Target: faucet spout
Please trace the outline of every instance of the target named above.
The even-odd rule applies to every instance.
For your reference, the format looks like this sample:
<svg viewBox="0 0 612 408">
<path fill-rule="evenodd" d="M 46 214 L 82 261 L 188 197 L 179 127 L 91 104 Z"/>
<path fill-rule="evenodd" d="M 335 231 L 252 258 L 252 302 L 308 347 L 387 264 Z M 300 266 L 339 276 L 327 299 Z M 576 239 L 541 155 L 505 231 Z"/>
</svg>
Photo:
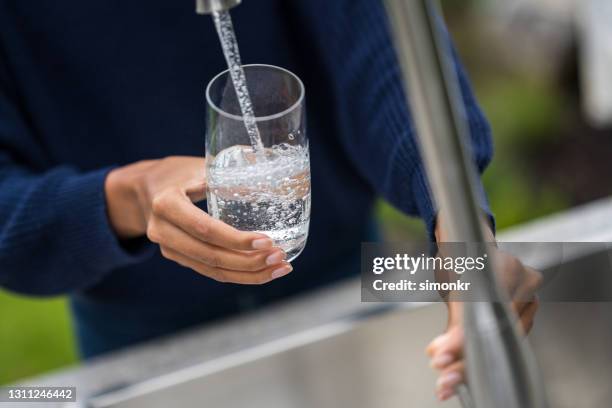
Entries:
<svg viewBox="0 0 612 408">
<path fill-rule="evenodd" d="M 242 0 L 196 0 L 196 12 L 199 14 L 211 14 L 214 12 L 220 12 L 228 10 L 240 4 Z"/>
</svg>

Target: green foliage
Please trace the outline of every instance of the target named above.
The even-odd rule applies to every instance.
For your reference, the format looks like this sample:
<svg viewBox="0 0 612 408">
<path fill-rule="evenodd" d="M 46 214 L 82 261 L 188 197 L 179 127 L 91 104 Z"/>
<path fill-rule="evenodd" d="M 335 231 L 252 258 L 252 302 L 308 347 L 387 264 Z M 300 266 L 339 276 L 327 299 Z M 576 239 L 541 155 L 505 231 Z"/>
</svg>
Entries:
<svg viewBox="0 0 612 408">
<path fill-rule="evenodd" d="M 424 224 L 421 220 L 416 218 L 407 216 L 383 200 L 379 200 L 375 208 L 375 214 L 380 223 L 385 240 L 392 242 L 395 241 L 404 241 L 409 239 L 420 240 L 425 239 L 426 235 Z"/>
<path fill-rule="evenodd" d="M 565 209 L 569 206 L 568 198 L 552 187 L 534 185 L 524 170 L 519 161 L 507 163 L 500 160 L 493 164 L 483 179 L 490 202 L 491 207 L 495 215 L 498 230 L 512 226 Z"/>
<path fill-rule="evenodd" d="M 497 77 L 493 80 L 487 80 L 478 77 L 474 78 L 479 100 L 492 126 L 496 148 L 494 160 L 485 174 L 483 180 L 499 230 L 568 208 L 571 200 L 561 191 L 546 184 L 545 180 L 538 179 L 531 174 L 532 161 L 542 147 L 554 143 L 560 127 L 564 125 L 561 119 L 565 110 L 565 99 L 553 88 L 545 84 L 532 81 L 526 78 L 508 76 L 504 78 Z M 387 204 L 380 202 L 376 213 L 383 227 L 387 239 L 393 241 L 407 240 L 424 233 L 419 222 L 405 216 Z"/>
<path fill-rule="evenodd" d="M 526 154 L 531 150 L 544 144 L 554 142 L 554 138 L 563 124 L 564 97 L 552 87 L 541 83 L 535 83 L 520 77 L 508 77 L 504 78 L 497 78 L 477 85 L 478 98 L 492 125 L 496 144 L 499 149 L 499 153 L 503 155 L 507 153 L 518 154 Z"/>
<path fill-rule="evenodd" d="M 479 91 L 479 99 L 492 125 L 496 147 L 495 157 L 484 177 L 485 186 L 500 229 L 511 226 L 567 208 L 570 204 L 570 199 L 561 191 L 546 184 L 546 181 L 533 176 L 532 167 L 542 147 L 554 144 L 562 124 L 565 100 L 555 89 L 542 83 L 535 83 L 520 77 L 508 77 L 481 84 Z"/>
<path fill-rule="evenodd" d="M 10 383 L 29 376 L 71 364 L 77 361 L 76 352 L 66 300 L 62 298 L 50 300 L 36 300 L 11 294 L 0 290 L 0 384 Z"/>
</svg>

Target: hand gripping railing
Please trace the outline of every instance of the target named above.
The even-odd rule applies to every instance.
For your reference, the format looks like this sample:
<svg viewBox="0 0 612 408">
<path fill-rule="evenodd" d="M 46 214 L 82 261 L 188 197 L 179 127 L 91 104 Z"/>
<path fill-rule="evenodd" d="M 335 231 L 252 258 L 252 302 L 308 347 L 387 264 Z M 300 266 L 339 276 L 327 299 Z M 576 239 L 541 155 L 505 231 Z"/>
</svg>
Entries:
<svg viewBox="0 0 612 408">
<path fill-rule="evenodd" d="M 453 64 L 448 40 L 442 31 L 442 14 L 435 0 L 385 0 L 399 59 L 405 78 L 404 84 L 417 130 L 419 143 L 431 190 L 439 211 L 443 213 L 443 226 L 451 242 L 482 243 L 485 239 L 477 197 L 477 172 L 466 147 L 469 137 L 456 71 Z M 547 403 L 534 358 L 528 344 L 516 331 L 516 318 L 510 311 L 497 285 L 494 272 L 489 266 L 471 286 L 479 299 L 487 299 L 487 302 L 466 302 L 464 306 L 465 351 L 469 389 L 465 385 L 459 388 L 459 395 L 464 407 L 489 408 L 546 408 Z"/>
</svg>

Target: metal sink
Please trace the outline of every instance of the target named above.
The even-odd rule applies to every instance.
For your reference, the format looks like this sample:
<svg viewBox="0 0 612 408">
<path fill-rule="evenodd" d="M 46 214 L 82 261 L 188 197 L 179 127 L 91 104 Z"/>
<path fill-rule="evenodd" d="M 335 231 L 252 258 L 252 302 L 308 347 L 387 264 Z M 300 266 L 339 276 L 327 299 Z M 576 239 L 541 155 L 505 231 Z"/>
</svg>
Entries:
<svg viewBox="0 0 612 408">
<path fill-rule="evenodd" d="M 234 408 L 255 407 L 277 408 L 336 407 L 367 408 L 378 407 L 393 408 L 417 407 L 421 408 L 443 406 L 434 399 L 435 375 L 429 368 L 423 350 L 428 341 L 443 328 L 443 305 L 429 305 L 421 308 L 397 311 L 363 321 L 358 320 L 328 325 L 230 355 L 193 367 L 89 399 L 86 406 L 93 408 L 191 407 L 196 406 Z M 548 303 L 543 305 L 531 340 L 542 369 L 552 408 L 598 408 L 611 405 L 612 395 L 609 385 L 612 380 L 612 303 Z M 459 407 L 458 401 L 454 400 L 443 405 L 450 408 Z"/>
<path fill-rule="evenodd" d="M 177 407 L 205 406 L 230 408 L 235 407 L 297 407 L 419 407 L 435 406 L 433 387 L 435 377 L 429 368 L 423 350 L 428 341 L 441 330 L 442 305 L 398 311 L 363 322 L 359 319 L 326 325 L 277 341 L 237 353 L 149 381 L 90 399 L 87 406 L 96 408 Z"/>
<path fill-rule="evenodd" d="M 113 408 L 249 407 L 284 408 L 300 407 L 401 408 L 460 407 L 457 400 L 441 405 L 434 398 L 435 373 L 430 369 L 423 351 L 429 341 L 444 330 L 446 315 L 445 306 L 441 304 L 380 305 L 360 302 L 360 281 L 352 280 L 244 315 L 212 325 L 114 353 L 70 369 L 26 381 L 21 385 L 76 386 L 78 403 L 66 407 Z M 612 406 L 612 303 L 557 303 L 543 302 L 533 330 L 529 337 L 541 368 L 551 408 L 598 408 Z M 544 242 L 556 240 L 563 242 L 612 242 L 612 198 L 504 233 L 500 240 L 508 242 Z M 590 253 L 585 253 L 571 261 L 578 275 L 590 268 Z M 552 262 L 543 256 L 534 267 Z M 28 403 L 2 405 L 24 408 Z M 61 403 L 49 403 L 47 407 L 63 407 Z M 569 280 L 575 286 L 580 280 Z"/>
</svg>

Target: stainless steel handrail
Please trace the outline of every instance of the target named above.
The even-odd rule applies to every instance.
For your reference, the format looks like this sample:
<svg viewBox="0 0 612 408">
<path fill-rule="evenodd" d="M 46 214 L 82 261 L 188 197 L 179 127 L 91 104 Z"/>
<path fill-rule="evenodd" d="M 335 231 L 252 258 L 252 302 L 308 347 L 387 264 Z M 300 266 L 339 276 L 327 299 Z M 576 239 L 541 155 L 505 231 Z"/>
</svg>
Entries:
<svg viewBox="0 0 612 408">
<path fill-rule="evenodd" d="M 434 0 L 385 0 L 390 19 L 399 61 L 405 77 L 404 83 L 417 129 L 419 144 L 435 202 L 444 215 L 443 222 L 450 242 L 483 243 L 485 239 L 477 197 L 477 174 L 465 144 L 468 140 L 468 131 L 456 71 L 452 62 L 450 46 L 441 29 L 442 12 Z M 459 388 L 459 394 L 465 407 L 473 403 L 478 408 L 504 407 L 509 408 L 543 408 L 547 406 L 545 394 L 531 350 L 515 329 L 515 318 L 504 303 L 494 300 L 503 298 L 497 286 L 494 271 L 489 268 L 475 283 L 480 297 L 491 301 L 466 303 L 464 309 L 467 369 L 470 392 L 465 388 Z"/>
</svg>

